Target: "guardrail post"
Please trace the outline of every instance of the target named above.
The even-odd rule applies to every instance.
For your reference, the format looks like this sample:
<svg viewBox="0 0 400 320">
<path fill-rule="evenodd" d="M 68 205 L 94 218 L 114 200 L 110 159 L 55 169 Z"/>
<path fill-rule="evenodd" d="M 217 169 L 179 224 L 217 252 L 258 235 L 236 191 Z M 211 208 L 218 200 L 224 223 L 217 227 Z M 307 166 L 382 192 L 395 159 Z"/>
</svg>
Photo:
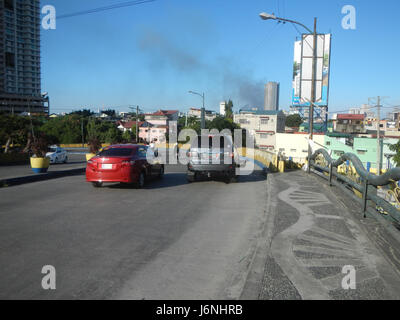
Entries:
<svg viewBox="0 0 400 320">
<path fill-rule="evenodd" d="M 333 170 L 332 162 L 329 166 L 329 185 L 331 188 L 332 184 Z"/>
<path fill-rule="evenodd" d="M 364 218 L 366 218 L 367 203 L 368 199 L 368 181 L 369 180 L 365 179 L 363 185 L 363 210 Z"/>
</svg>

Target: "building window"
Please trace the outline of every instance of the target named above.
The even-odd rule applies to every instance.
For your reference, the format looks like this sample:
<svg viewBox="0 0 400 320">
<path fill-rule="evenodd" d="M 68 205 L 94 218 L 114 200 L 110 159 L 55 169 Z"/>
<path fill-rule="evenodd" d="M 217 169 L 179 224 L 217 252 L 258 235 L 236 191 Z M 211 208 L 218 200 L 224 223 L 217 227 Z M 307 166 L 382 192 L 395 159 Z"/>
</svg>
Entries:
<svg viewBox="0 0 400 320">
<path fill-rule="evenodd" d="M 328 141 L 326 143 L 327 146 L 331 145 L 331 143 L 332 142 Z"/>
<path fill-rule="evenodd" d="M 289 151 L 293 152 L 297 152 L 297 149 L 292 149 Z"/>
<path fill-rule="evenodd" d="M 14 53 L 6 52 L 5 55 L 6 65 L 7 67 L 11 67 L 14 68 L 15 66 L 15 55 Z"/>
<path fill-rule="evenodd" d="M 361 155 L 365 155 L 366 153 L 366 151 L 364 150 L 357 150 L 357 154 Z"/>
<path fill-rule="evenodd" d="M 260 121 L 260 124 L 263 125 L 267 125 L 269 121 L 270 120 L 266 118 L 262 118 Z"/>
<path fill-rule="evenodd" d="M 5 0 L 4 3 L 4 8 L 7 9 L 12 10 L 13 12 L 14 8 L 14 5 L 13 0 Z"/>
<path fill-rule="evenodd" d="M 334 153 L 336 156 L 342 156 L 344 153 L 344 151 L 341 151 L 335 150 Z"/>
</svg>

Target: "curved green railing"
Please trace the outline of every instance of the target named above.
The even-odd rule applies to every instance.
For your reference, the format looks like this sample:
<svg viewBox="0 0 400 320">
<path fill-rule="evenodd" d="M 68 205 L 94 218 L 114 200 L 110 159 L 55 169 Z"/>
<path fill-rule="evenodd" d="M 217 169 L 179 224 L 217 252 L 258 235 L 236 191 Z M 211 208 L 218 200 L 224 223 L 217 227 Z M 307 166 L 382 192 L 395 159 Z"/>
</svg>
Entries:
<svg viewBox="0 0 400 320">
<path fill-rule="evenodd" d="M 368 201 L 372 201 L 376 206 L 372 212 L 375 217 L 376 207 L 382 208 L 385 213 L 383 217 L 391 222 L 395 222 L 398 228 L 400 225 L 400 211 L 395 207 L 384 199 L 377 195 L 377 187 L 381 186 L 385 186 L 393 182 L 400 180 L 400 169 L 399 167 L 391 169 L 382 175 L 376 175 L 367 171 L 359 158 L 354 153 L 345 153 L 338 160 L 333 160 L 329 154 L 325 149 L 319 149 L 310 157 L 310 168 L 314 168 L 323 172 L 329 173 L 329 182 L 331 186 L 333 177 L 362 193 L 363 214 L 365 215 L 368 208 Z M 361 184 L 352 180 L 344 175 L 337 173 L 337 168 L 348 161 L 351 163 L 360 178 Z M 322 155 L 328 166 L 322 166 L 315 163 L 316 160 L 319 155 Z"/>
</svg>

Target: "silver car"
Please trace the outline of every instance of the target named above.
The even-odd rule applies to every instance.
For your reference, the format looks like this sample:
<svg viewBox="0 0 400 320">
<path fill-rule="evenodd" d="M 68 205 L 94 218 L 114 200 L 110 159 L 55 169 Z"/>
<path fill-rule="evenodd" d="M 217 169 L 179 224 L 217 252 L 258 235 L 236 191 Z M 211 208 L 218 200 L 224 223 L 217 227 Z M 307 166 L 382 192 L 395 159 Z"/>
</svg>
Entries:
<svg viewBox="0 0 400 320">
<path fill-rule="evenodd" d="M 219 134 L 221 135 L 215 135 L 199 136 L 191 141 L 191 146 L 187 154 L 189 159 L 187 170 L 187 180 L 192 183 L 202 176 L 212 177 L 217 176 L 221 176 L 225 178 L 227 183 L 237 179 L 236 173 L 238 154 L 234 146 L 231 136 Z"/>
<path fill-rule="evenodd" d="M 56 146 L 51 146 L 46 154 L 46 158 L 47 156 L 50 160 L 50 163 L 67 163 L 68 161 L 68 154 L 66 150 L 60 147 Z"/>
</svg>

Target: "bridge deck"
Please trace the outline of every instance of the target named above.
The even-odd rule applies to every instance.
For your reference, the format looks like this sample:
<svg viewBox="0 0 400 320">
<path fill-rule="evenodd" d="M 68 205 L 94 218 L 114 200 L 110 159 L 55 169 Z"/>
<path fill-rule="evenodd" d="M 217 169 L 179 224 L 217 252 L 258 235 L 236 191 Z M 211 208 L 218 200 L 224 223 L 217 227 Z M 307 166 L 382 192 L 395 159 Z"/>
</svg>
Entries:
<svg viewBox="0 0 400 320">
<path fill-rule="evenodd" d="M 396 260 L 397 248 L 400 246 L 384 233 L 377 222 L 371 218 L 363 219 L 359 206 L 339 189 L 334 187 L 330 188 L 327 182 L 315 175 L 309 175 L 301 171 L 294 171 L 280 174 L 269 174 L 268 179 L 268 207 L 263 238 L 242 296 L 243 298 L 280 299 L 400 299 L 400 275 Z M 356 269 L 356 290 L 343 290 L 342 282 L 347 273 L 342 273 L 343 267 L 349 265 Z M 262 282 L 261 290 L 257 284 Z"/>
</svg>

